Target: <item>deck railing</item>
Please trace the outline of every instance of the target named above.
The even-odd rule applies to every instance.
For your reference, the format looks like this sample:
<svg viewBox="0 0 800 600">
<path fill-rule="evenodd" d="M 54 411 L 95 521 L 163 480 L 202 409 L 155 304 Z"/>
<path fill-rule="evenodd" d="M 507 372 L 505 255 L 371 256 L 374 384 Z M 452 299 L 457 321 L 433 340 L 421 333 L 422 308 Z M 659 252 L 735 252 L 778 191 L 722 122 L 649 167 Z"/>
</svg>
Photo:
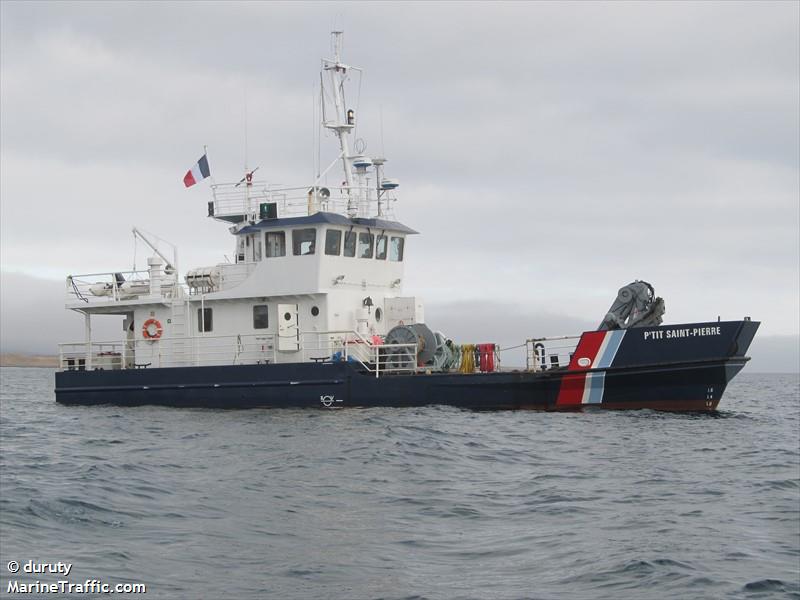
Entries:
<svg viewBox="0 0 800 600">
<path fill-rule="evenodd" d="M 563 336 L 559 337 L 547 337 L 526 339 L 527 370 L 535 372 L 560 368 L 568 366 L 581 336 Z"/>
<path fill-rule="evenodd" d="M 280 188 L 260 181 L 254 182 L 249 186 L 244 183 L 225 183 L 212 185 L 213 202 L 209 216 L 223 219 L 240 216 L 243 220 L 257 220 L 261 217 L 260 208 L 262 204 L 275 204 L 278 218 L 310 215 L 319 212 L 331 212 L 345 214 L 349 206 L 355 207 L 358 216 L 365 217 L 377 215 L 386 217 L 391 215 L 393 205 L 396 200 L 389 191 L 382 191 L 379 198 L 377 190 L 374 186 L 326 187 L 321 185 L 287 188 Z"/>
<path fill-rule="evenodd" d="M 65 305 L 71 306 L 112 304 L 123 301 L 140 300 L 144 298 L 151 298 L 171 300 L 197 294 L 199 290 L 191 288 L 173 275 L 161 275 L 157 292 L 151 281 L 150 271 L 124 271 L 70 275 L 65 280 Z M 220 278 L 214 287 L 205 291 L 220 291 L 234 287 L 246 280 L 257 266 L 256 262 L 242 262 L 238 263 L 220 263 L 214 267 Z"/>
<path fill-rule="evenodd" d="M 65 283 L 66 305 L 82 304 L 93 305 L 111 303 L 128 300 L 136 300 L 145 297 L 176 298 L 183 297 L 186 288 L 179 283 L 174 275 L 164 275 L 160 278 L 157 291 L 150 279 L 150 271 L 124 271 L 70 275 L 66 279 Z"/>
<path fill-rule="evenodd" d="M 297 336 L 280 340 L 277 334 L 208 335 L 179 338 L 163 338 L 148 340 L 139 338 L 113 341 L 70 342 L 59 344 L 59 370 L 108 370 L 197 366 L 346 361 L 357 363 L 361 368 L 378 377 L 384 374 L 414 373 L 418 370 L 416 359 L 418 349 L 416 344 L 395 344 L 384 346 L 353 331 L 302 332 Z M 288 351 L 279 349 L 282 340 L 285 346 L 297 347 Z"/>
</svg>

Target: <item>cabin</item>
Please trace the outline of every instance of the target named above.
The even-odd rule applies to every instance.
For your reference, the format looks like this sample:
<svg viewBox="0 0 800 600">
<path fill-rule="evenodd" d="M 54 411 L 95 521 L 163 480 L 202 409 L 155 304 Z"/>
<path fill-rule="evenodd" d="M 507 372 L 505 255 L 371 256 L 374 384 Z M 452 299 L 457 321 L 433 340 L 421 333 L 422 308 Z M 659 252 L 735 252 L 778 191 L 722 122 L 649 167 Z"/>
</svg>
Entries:
<svg viewBox="0 0 800 600">
<path fill-rule="evenodd" d="M 62 369 L 119 369 L 213 365 L 315 362 L 345 358 L 375 364 L 383 337 L 395 326 L 424 323 L 423 307 L 419 299 L 402 295 L 407 239 L 417 232 L 393 219 L 398 180 L 384 177 L 385 157 L 365 155 L 366 143 L 357 138 L 352 151 L 350 137 L 355 128 L 355 112 L 345 106 L 344 85 L 351 67 L 340 62 L 341 32 L 334 32 L 335 60 L 323 60 L 323 77 L 330 77 L 329 93 L 321 94 L 323 126 L 337 135 L 340 152 L 326 170 L 315 166 L 316 178 L 311 187 L 281 188 L 254 180 L 255 168 L 237 183 L 211 183 L 212 199 L 208 204 L 208 216 L 226 225 L 234 238 L 233 260 L 188 270 L 181 281 L 175 249 L 171 259 L 138 228 L 133 232 L 152 249 L 147 271 L 99 273 L 66 277 L 66 307 L 85 315 L 85 340 L 60 345 Z M 122 316 L 122 341 L 95 341 L 92 336 L 92 316 L 102 313 Z M 183 180 L 187 187 L 211 175 L 206 155 Z M 321 185 L 336 164 L 342 164 L 343 185 L 332 188 Z M 416 352 L 409 354 L 409 370 L 417 369 Z M 434 344 L 432 334 L 426 327 L 429 349 Z"/>
<path fill-rule="evenodd" d="M 209 216 L 228 225 L 234 240 L 233 261 L 189 270 L 180 282 L 174 259 L 168 259 L 143 233 L 133 230 L 154 250 L 146 271 L 68 276 L 66 307 L 83 313 L 86 320 L 86 340 L 62 348 L 62 368 L 136 368 L 222 364 L 261 364 L 318 361 L 328 359 L 354 339 L 374 343 L 396 326 L 424 322 L 424 309 L 418 298 L 402 296 L 407 239 L 418 232 L 385 216 L 388 196 L 384 197 L 380 216 L 359 217 L 319 209 L 335 207 L 329 189 L 323 188 L 324 208 L 284 190 L 253 182 L 238 193 L 240 202 L 233 203 L 230 183 L 214 186 L 215 200 L 209 204 Z M 92 314 L 122 315 L 123 342 L 94 342 L 91 337 Z M 334 191 L 342 206 L 350 190 L 340 189 Z M 299 205 L 307 213 L 297 215 Z"/>
</svg>

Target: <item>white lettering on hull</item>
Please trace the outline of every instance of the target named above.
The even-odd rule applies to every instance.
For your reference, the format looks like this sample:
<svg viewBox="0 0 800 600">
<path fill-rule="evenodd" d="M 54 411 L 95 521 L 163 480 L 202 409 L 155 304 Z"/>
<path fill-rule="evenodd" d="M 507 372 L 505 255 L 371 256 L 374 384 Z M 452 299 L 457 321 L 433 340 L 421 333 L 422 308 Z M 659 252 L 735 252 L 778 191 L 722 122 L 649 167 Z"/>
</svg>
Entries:
<svg viewBox="0 0 800 600">
<path fill-rule="evenodd" d="M 680 328 L 676 329 L 663 329 L 647 331 L 643 332 L 644 340 L 657 340 L 683 338 L 695 337 L 716 336 L 721 335 L 721 326 L 712 326 L 710 327 Z"/>
</svg>

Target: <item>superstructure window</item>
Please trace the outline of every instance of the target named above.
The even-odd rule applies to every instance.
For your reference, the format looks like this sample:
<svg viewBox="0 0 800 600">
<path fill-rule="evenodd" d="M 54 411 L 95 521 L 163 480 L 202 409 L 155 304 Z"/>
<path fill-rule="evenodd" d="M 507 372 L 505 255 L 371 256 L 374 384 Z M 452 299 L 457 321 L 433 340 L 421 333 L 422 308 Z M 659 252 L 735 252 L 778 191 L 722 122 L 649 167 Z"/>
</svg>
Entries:
<svg viewBox="0 0 800 600">
<path fill-rule="evenodd" d="M 392 237 L 390 246 L 389 259 L 393 261 L 399 262 L 403 260 L 404 244 L 404 238 L 400 237 Z"/>
<path fill-rule="evenodd" d="M 339 230 L 329 229 L 326 231 L 325 248 L 325 254 L 328 255 L 338 256 L 340 253 L 342 232 Z"/>
<path fill-rule="evenodd" d="M 198 308 L 197 312 L 197 316 L 198 332 L 211 332 L 213 329 L 213 313 L 212 308 Z"/>
<path fill-rule="evenodd" d="M 352 231 L 345 232 L 344 245 L 344 250 L 343 255 L 346 257 L 354 257 L 356 251 L 357 233 Z"/>
<path fill-rule="evenodd" d="M 385 260 L 387 255 L 388 238 L 384 235 L 377 236 L 376 244 L 375 257 L 376 259 Z"/>
<path fill-rule="evenodd" d="M 286 255 L 286 236 L 284 231 L 280 231 L 276 232 L 266 232 L 266 248 L 265 257 L 282 257 Z"/>
<path fill-rule="evenodd" d="M 268 328 L 269 324 L 268 319 L 268 305 L 253 305 L 253 329 L 264 329 Z"/>
<path fill-rule="evenodd" d="M 369 233 L 360 233 L 358 239 L 358 258 L 372 258 L 373 252 L 374 235 Z"/>
<path fill-rule="evenodd" d="M 292 231 L 293 254 L 297 256 L 300 255 L 311 255 L 315 254 L 316 229 L 312 228 L 306 229 L 297 229 Z"/>
</svg>

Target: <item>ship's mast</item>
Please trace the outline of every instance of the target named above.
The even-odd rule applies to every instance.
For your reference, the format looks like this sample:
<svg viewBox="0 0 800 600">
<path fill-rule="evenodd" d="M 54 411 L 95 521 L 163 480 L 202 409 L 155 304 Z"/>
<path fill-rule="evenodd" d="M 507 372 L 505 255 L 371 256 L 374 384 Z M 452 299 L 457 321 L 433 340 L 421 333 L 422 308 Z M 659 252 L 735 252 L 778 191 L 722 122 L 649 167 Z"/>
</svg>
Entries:
<svg viewBox="0 0 800 600">
<path fill-rule="evenodd" d="M 352 177 L 352 158 L 350 154 L 349 139 L 349 133 L 354 127 L 354 114 L 352 110 L 347 110 L 345 105 L 344 90 L 344 82 L 347 77 L 347 71 L 350 67 L 341 62 L 341 55 L 343 31 L 333 31 L 332 38 L 334 53 L 334 61 L 323 60 L 323 67 L 330 75 L 331 84 L 335 109 L 335 115 L 333 121 L 322 121 L 325 127 L 334 131 L 339 139 L 343 167 L 348 197 L 348 215 L 352 217 L 356 215 L 357 205 L 352 187 L 353 183 Z"/>
</svg>

